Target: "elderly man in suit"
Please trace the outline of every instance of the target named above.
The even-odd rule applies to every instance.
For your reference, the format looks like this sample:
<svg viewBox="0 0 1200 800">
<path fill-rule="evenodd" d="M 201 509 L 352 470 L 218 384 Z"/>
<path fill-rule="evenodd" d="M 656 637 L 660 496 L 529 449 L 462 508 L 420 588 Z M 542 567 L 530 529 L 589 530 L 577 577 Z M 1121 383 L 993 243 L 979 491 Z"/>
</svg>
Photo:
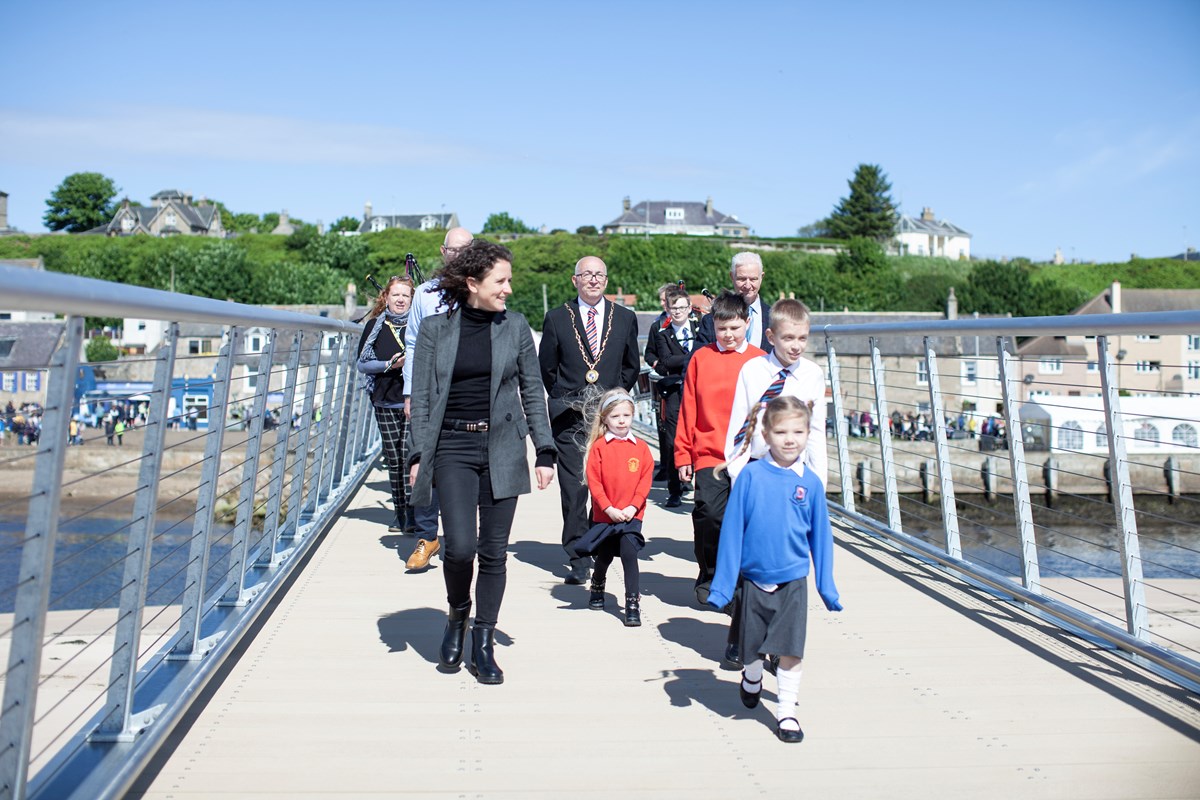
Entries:
<svg viewBox="0 0 1200 800">
<path fill-rule="evenodd" d="M 545 316 L 539 355 L 542 376 L 548 395 L 548 409 L 558 455 L 557 465 L 563 517 L 562 543 L 571 564 L 565 583 L 582 584 L 586 581 L 591 558 L 575 553 L 574 544 L 589 527 L 587 509 L 588 489 L 584 482 L 583 450 L 586 438 L 583 404 L 588 397 L 616 387 L 632 390 L 640 371 L 636 316 L 631 310 L 607 301 L 604 296 L 608 276 L 606 264 L 596 256 L 586 256 L 576 264 L 572 281 L 577 291 L 576 299 L 550 310 Z"/>
<path fill-rule="evenodd" d="M 683 486 L 674 463 L 674 442 L 681 401 L 684 370 L 697 344 L 698 324 L 691 319 L 692 304 L 686 290 L 671 286 L 666 293 L 664 304 L 668 310 L 668 324 L 664 327 L 653 329 L 650 336 L 655 339 L 658 358 L 655 369 L 662 377 L 657 384 L 658 401 L 661 405 L 664 445 L 660 451 L 662 464 L 667 473 L 668 493 L 667 508 L 680 507 Z"/>
<path fill-rule="evenodd" d="M 761 301 L 760 293 L 764 272 L 761 256 L 753 252 L 740 252 L 733 256 L 731 266 L 731 277 L 735 290 L 743 297 L 750 309 L 750 317 L 747 330 L 746 341 L 768 353 L 773 349 L 766 335 L 766 331 L 770 326 L 770 305 Z M 698 346 L 704 346 L 715 341 L 715 331 L 711 315 L 707 315 L 701 320 Z"/>
</svg>

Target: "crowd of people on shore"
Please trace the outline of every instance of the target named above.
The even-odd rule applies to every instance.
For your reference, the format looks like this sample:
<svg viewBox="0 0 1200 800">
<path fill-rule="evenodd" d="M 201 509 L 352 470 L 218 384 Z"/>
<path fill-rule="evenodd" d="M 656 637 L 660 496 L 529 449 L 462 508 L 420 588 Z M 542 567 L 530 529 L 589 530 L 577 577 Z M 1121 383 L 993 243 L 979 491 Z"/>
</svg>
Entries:
<svg viewBox="0 0 1200 800">
<path fill-rule="evenodd" d="M 512 290 L 512 252 L 456 227 L 445 234 L 441 269 L 419 287 L 403 275 L 391 277 L 368 315 L 356 361 L 382 436 L 392 507 L 389 532 L 416 536 L 406 567 L 420 574 L 440 552 L 448 608 L 437 668 L 450 673 L 465 664 L 481 684 L 501 684 L 505 676 L 496 659 L 495 635 L 505 590 L 507 553 L 518 496 L 559 481 L 566 584 L 587 586 L 589 608 L 606 608 L 609 566 L 620 559 L 624 581 L 623 625 L 641 626 L 638 554 L 653 532 L 642 529 L 654 478 L 668 480 L 667 508 L 677 508 L 691 489 L 697 602 L 731 617 L 724 655 L 725 666 L 743 669 L 738 696 L 748 709 L 759 704 L 764 670 L 774 671 L 778 684 L 775 733 L 781 742 L 796 743 L 804 737 L 794 713 L 806 635 L 809 572 L 827 610 L 842 610 L 832 571 L 832 537 L 826 507 L 824 374 L 805 354 L 810 325 L 808 308 L 792 298 L 769 306 L 758 296 L 764 273 L 760 257 L 750 251 L 733 256 L 730 274 L 733 287 L 714 299 L 708 314 L 697 315 L 686 292 L 672 283 L 661 288 L 662 314 L 648 336 L 645 360 L 662 378 L 657 385 L 660 467 L 656 476 L 653 451 L 632 429 L 640 361 L 635 313 L 606 299 L 608 268 L 598 256 L 580 258 L 571 277 L 577 297 L 546 313 L 538 347 L 526 318 L 506 306 Z M 526 437 L 533 439 L 534 465 L 528 463 Z"/>
</svg>

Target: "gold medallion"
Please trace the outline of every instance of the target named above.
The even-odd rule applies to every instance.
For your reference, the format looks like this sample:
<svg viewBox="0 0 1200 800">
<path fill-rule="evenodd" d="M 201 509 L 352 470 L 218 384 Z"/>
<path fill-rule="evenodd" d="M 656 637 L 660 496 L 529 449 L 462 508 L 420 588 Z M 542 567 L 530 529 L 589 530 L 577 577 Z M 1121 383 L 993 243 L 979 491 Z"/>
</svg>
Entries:
<svg viewBox="0 0 1200 800">
<path fill-rule="evenodd" d="M 589 369 L 585 374 L 585 379 L 589 384 L 597 382 L 599 378 L 599 374 L 597 370 L 593 369 Z"/>
</svg>

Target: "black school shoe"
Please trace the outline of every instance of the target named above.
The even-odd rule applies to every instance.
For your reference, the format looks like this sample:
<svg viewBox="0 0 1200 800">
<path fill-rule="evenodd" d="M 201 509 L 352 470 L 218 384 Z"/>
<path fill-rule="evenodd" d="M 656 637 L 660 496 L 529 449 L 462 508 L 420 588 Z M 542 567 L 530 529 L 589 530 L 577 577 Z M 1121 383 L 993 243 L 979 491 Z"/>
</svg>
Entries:
<svg viewBox="0 0 1200 800">
<path fill-rule="evenodd" d="M 729 643 L 726 648 L 723 659 L 723 667 L 730 670 L 739 669 L 743 666 L 742 658 L 737 643 Z"/>
<path fill-rule="evenodd" d="M 739 696 L 743 705 L 748 709 L 752 709 L 758 706 L 761 696 L 762 678 L 754 682 L 746 680 L 744 670 L 739 681 Z M 759 687 L 754 691 L 749 691 L 745 688 L 746 684 Z"/>
<path fill-rule="evenodd" d="M 676 508 L 682 506 L 682 501 L 680 495 L 670 495 L 665 503 L 665 508 Z"/>
<path fill-rule="evenodd" d="M 799 729 L 798 722 L 794 717 L 787 717 L 782 719 L 777 723 L 776 736 L 781 742 L 788 743 L 799 743 L 803 741 L 804 735 L 803 731 Z M 786 729 L 782 727 L 782 723 L 789 720 L 797 724 L 797 730 Z"/>
</svg>

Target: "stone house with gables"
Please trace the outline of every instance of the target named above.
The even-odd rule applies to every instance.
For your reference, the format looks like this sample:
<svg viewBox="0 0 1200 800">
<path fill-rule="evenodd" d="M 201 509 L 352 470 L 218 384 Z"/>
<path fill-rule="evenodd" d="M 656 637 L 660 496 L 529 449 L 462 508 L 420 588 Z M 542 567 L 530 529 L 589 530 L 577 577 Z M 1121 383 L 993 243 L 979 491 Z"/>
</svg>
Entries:
<svg viewBox="0 0 1200 800">
<path fill-rule="evenodd" d="M 447 212 L 419 214 L 389 215 L 374 215 L 371 202 L 367 202 L 364 206 L 363 222 L 357 228 L 358 233 L 375 233 L 389 229 L 418 230 L 422 231 L 438 229 L 448 230 L 460 225 L 456 212 Z"/>
<path fill-rule="evenodd" d="M 134 206 L 126 199 L 121 205 L 110 222 L 86 232 L 90 234 L 100 234 L 108 236 L 127 236 L 141 234 L 159 237 L 182 235 L 221 237 L 226 235 L 218 208 L 203 198 L 193 204 L 191 195 L 172 189 L 161 191 L 152 196 L 152 206 Z"/>
<path fill-rule="evenodd" d="M 643 201 L 632 207 L 628 196 L 623 199 L 623 211 L 621 215 L 603 226 L 602 233 L 607 234 L 681 234 L 686 235 L 744 237 L 749 235 L 750 227 L 735 216 L 722 213 L 713 207 L 713 201 L 710 195 L 704 202 L 690 201 Z"/>
</svg>

